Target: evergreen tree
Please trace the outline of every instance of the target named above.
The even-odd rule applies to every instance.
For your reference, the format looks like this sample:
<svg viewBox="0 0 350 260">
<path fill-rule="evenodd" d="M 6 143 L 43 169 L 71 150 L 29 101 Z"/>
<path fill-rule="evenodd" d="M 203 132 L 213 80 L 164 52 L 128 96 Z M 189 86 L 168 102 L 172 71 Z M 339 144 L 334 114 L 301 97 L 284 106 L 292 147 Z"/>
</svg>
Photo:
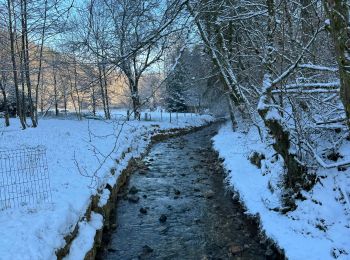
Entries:
<svg viewBox="0 0 350 260">
<path fill-rule="evenodd" d="M 178 60 L 174 69 L 170 74 L 166 82 L 167 97 L 166 99 L 167 109 L 172 112 L 187 112 L 187 106 L 185 98 L 186 94 L 186 89 L 188 88 L 189 80 L 189 67 L 186 60 L 189 55 L 189 52 L 186 48 L 180 59 Z"/>
</svg>

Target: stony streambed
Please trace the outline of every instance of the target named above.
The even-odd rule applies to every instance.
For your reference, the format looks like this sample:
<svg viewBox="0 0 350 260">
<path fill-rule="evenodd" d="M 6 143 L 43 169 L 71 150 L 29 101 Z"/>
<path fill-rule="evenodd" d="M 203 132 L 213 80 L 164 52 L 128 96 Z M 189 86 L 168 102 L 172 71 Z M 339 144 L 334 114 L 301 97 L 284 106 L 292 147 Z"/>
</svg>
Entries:
<svg viewBox="0 0 350 260">
<path fill-rule="evenodd" d="M 182 136 L 170 139 L 154 145 L 146 157 L 138 163 L 137 170 L 131 175 L 127 185 L 122 188 L 116 207 L 116 230 L 110 234 L 104 251 L 99 253 L 98 258 L 103 259 L 245 259 L 274 259 L 278 258 L 273 251 L 260 242 L 256 225 L 245 217 L 242 208 L 238 202 L 233 201 L 231 192 L 226 189 L 224 182 L 224 172 L 216 154 L 211 148 L 210 140 L 219 126 L 215 124 L 199 131 Z"/>
</svg>

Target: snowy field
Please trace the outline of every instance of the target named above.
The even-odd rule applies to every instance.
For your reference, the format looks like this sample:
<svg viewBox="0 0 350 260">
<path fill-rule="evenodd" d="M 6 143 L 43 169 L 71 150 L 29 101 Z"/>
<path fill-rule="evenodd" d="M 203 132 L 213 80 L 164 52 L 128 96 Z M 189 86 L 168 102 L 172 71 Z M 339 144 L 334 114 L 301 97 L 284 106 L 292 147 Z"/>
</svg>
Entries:
<svg viewBox="0 0 350 260">
<path fill-rule="evenodd" d="M 106 121 L 85 119 L 81 121 L 58 119 L 44 119 L 39 122 L 39 127 L 20 130 L 19 120 L 11 120 L 11 126 L 7 128 L 0 126 L 0 150 L 7 150 L 40 146 L 46 148 L 52 195 L 52 203 L 44 203 L 11 208 L 0 211 L 0 259 L 56 259 L 55 251 L 65 245 L 64 237 L 70 233 L 78 221 L 81 220 L 89 204 L 91 195 L 95 194 L 99 187 L 104 187 L 106 183 L 114 184 L 119 174 L 126 166 L 131 157 L 137 157 L 143 152 L 149 143 L 151 136 L 161 130 L 199 126 L 213 120 L 212 116 L 183 114 L 175 115 L 171 124 L 167 114 L 161 116 L 160 112 L 152 113 L 152 121 L 124 121 L 125 112 L 118 110 L 119 115 L 114 114 L 119 120 Z M 95 213 L 91 223 L 97 229 L 101 224 L 101 216 Z M 93 228 L 81 221 L 80 228 L 91 234 Z M 91 241 L 80 241 L 82 250 L 89 250 Z M 85 253 L 79 251 L 79 246 L 74 245 L 71 251 L 76 255 Z M 115 168 L 116 172 L 113 176 L 110 172 L 111 168 Z M 123 153 L 127 154 L 124 159 L 120 159 Z"/>
<path fill-rule="evenodd" d="M 272 210 L 280 206 L 279 196 L 280 177 L 283 170 L 281 159 L 276 158 L 276 153 L 270 149 L 266 148 L 261 142 L 256 128 L 244 129 L 234 132 L 228 124 L 221 128 L 218 134 L 214 138 L 214 147 L 224 159 L 224 166 L 228 173 L 227 181 L 239 193 L 241 201 L 245 204 L 248 214 L 259 215 L 261 220 L 261 227 L 268 237 L 272 238 L 285 252 L 287 258 L 296 260 L 307 259 L 350 259 L 350 206 L 349 202 L 350 178 L 350 169 L 344 171 L 332 170 L 326 170 L 318 171 L 319 180 L 310 192 L 303 192 L 304 200 L 297 200 L 297 209 L 286 214 L 282 214 Z M 248 158 L 253 151 L 258 151 L 265 154 L 266 159 L 261 161 L 261 169 L 250 163 Z M 345 161 L 350 158 L 350 146 L 345 146 L 340 149 Z"/>
</svg>

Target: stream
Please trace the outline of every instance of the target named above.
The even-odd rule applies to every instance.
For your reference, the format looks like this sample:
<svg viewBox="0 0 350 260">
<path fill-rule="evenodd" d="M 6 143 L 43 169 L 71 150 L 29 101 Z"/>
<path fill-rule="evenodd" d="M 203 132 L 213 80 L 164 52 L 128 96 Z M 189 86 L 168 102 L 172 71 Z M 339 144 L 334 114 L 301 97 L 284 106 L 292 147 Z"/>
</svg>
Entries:
<svg viewBox="0 0 350 260">
<path fill-rule="evenodd" d="M 240 203 L 232 199 L 232 192 L 228 190 L 224 180 L 225 174 L 217 155 L 211 148 L 211 139 L 218 130 L 219 124 L 212 125 L 195 132 L 163 141 L 152 146 L 148 154 L 139 163 L 138 167 L 120 193 L 116 207 L 116 219 L 117 227 L 110 237 L 107 248 L 98 258 L 103 259 L 203 259 L 277 259 L 277 256 L 260 241 L 256 224 L 245 216 Z"/>
</svg>

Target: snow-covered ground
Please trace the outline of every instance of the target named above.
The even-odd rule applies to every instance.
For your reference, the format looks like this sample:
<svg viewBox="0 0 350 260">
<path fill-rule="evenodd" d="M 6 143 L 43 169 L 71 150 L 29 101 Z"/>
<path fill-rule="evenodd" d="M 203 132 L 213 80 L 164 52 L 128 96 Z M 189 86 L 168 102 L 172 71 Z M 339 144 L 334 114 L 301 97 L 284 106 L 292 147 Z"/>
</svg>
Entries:
<svg viewBox="0 0 350 260">
<path fill-rule="evenodd" d="M 11 126 L 7 128 L 0 126 L 0 149 L 5 150 L 41 146 L 46 148 L 52 195 L 52 203 L 35 204 L 0 211 L 0 259 L 55 259 L 55 251 L 65 245 L 64 237 L 72 231 L 77 222 L 81 220 L 89 204 L 91 195 L 95 194 L 98 188 L 108 183 L 114 184 L 119 174 L 126 166 L 131 157 L 137 157 L 143 152 L 149 143 L 151 135 L 160 130 L 193 126 L 199 126 L 213 120 L 212 116 L 183 114 L 174 117 L 171 124 L 167 114 L 163 114 L 163 119 L 161 121 L 161 113 L 152 113 L 152 121 L 134 121 L 114 120 L 110 121 L 94 120 L 85 120 L 44 119 L 39 122 L 39 127 L 20 130 L 18 120 L 11 120 Z M 90 223 L 80 222 L 80 232 L 86 231 L 85 238 L 94 235 L 94 229 L 101 227 L 101 215 L 93 214 Z M 89 248 L 91 241 L 85 241 L 84 236 L 72 246 L 71 253 L 76 256 L 84 254 Z M 115 168 L 116 172 L 113 176 L 110 172 L 111 168 Z M 126 153 L 125 159 L 121 159 L 122 153 Z M 119 112 L 125 116 L 125 112 Z M 120 119 L 124 116 L 116 116 Z"/>
<path fill-rule="evenodd" d="M 282 160 L 276 157 L 276 153 L 261 142 L 256 128 L 243 129 L 233 132 L 229 124 L 223 126 L 214 138 L 214 147 L 224 159 L 224 166 L 228 173 L 227 181 L 239 193 L 241 201 L 246 205 L 247 214 L 260 215 L 261 225 L 267 236 L 274 240 L 285 252 L 286 256 L 290 259 L 300 260 L 305 259 L 350 259 L 350 206 L 349 202 L 350 180 L 350 169 L 341 172 L 336 169 L 318 171 L 319 180 L 310 192 L 303 192 L 304 200 L 297 200 L 297 209 L 286 214 L 282 214 L 273 210 L 280 205 L 280 177 L 283 172 Z M 261 161 L 261 169 L 250 163 L 249 157 L 254 150 L 265 154 L 266 159 Z M 350 158 L 350 146 L 345 146 L 340 149 L 345 160 Z"/>
</svg>

